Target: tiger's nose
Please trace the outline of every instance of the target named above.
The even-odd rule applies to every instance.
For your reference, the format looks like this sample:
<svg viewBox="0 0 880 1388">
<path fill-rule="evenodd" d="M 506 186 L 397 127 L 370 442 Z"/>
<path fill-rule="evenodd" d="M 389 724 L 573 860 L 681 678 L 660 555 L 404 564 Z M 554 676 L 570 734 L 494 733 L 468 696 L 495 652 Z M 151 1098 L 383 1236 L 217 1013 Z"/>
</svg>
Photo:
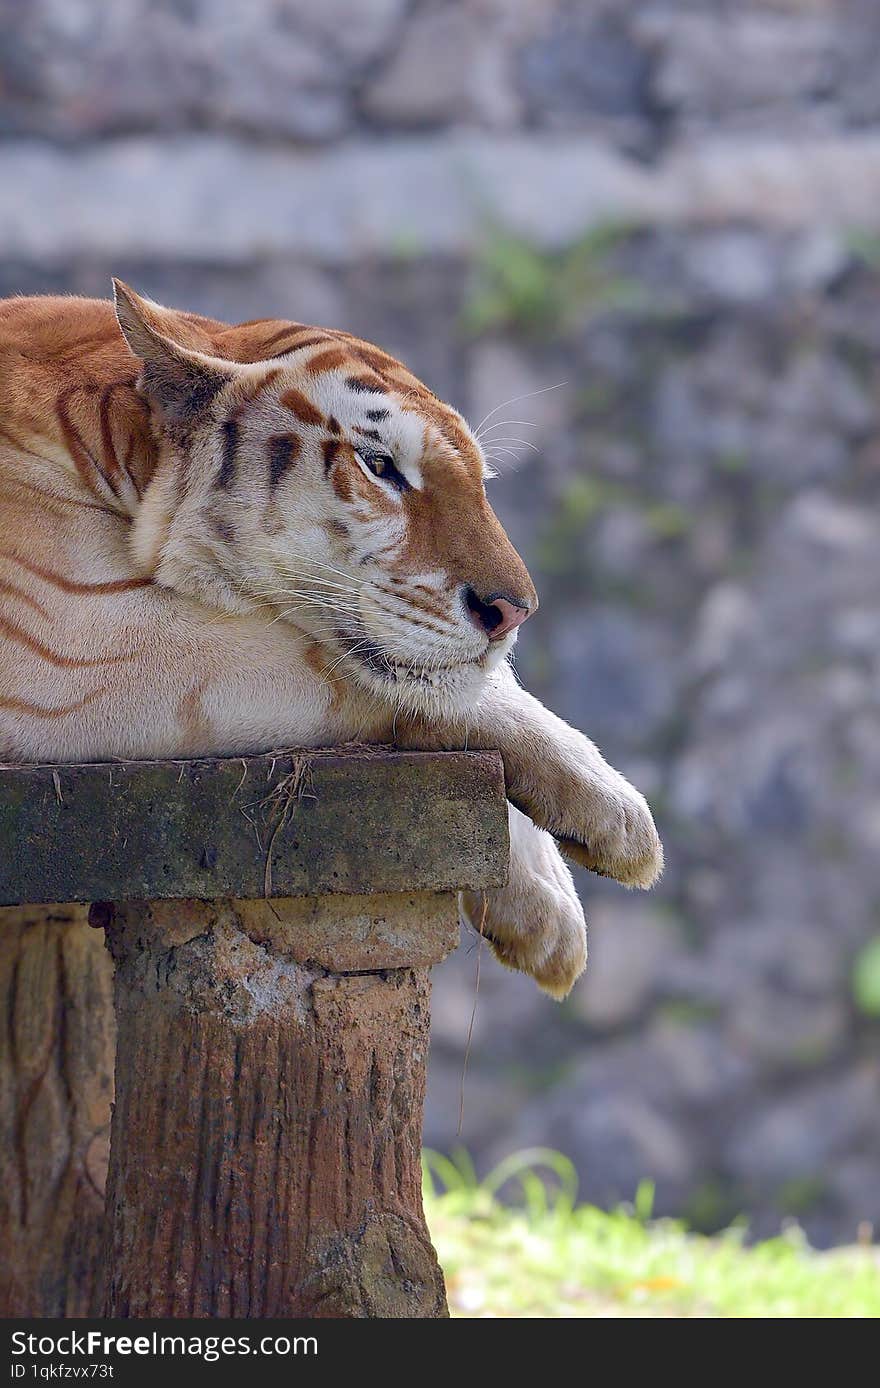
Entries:
<svg viewBox="0 0 880 1388">
<path fill-rule="evenodd" d="M 492 595 L 483 601 L 472 588 L 466 588 L 465 599 L 468 611 L 475 626 L 487 635 L 490 641 L 498 641 L 515 629 L 530 616 L 531 610 L 529 606 L 513 600 L 499 594 Z"/>
</svg>

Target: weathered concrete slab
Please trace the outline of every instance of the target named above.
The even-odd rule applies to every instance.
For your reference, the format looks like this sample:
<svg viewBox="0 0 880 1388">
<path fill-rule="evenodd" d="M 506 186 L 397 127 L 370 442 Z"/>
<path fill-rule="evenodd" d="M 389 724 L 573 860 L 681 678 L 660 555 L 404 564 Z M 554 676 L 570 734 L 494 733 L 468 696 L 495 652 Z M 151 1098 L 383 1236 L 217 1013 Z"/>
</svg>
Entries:
<svg viewBox="0 0 880 1388">
<path fill-rule="evenodd" d="M 0 767 L 0 906 L 21 903 L 224 897 L 249 898 L 439 891 L 499 885 L 506 878 L 508 853 L 507 816 L 501 758 L 495 753 L 421 753 L 359 748 L 251 758 L 41 767 Z"/>
</svg>

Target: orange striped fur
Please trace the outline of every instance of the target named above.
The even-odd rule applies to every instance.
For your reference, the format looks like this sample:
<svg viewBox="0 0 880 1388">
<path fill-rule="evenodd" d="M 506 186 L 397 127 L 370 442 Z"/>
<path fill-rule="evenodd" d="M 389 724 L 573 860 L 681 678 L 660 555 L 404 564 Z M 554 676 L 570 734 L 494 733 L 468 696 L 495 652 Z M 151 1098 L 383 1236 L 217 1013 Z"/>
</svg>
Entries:
<svg viewBox="0 0 880 1388">
<path fill-rule="evenodd" d="M 391 356 L 349 334 L 270 319 L 235 326 L 159 307 L 120 286 L 117 318 L 110 303 L 76 298 L 13 299 L 0 303 L 0 757 L 19 760 L 234 752 L 366 733 L 385 736 L 394 711 L 458 707 L 502 657 L 474 627 L 460 599 L 464 587 L 507 592 L 531 606 L 534 589 L 484 497 L 482 454 L 464 422 Z M 412 482 L 399 491 L 365 468 L 362 454 L 387 445 Z"/>
</svg>

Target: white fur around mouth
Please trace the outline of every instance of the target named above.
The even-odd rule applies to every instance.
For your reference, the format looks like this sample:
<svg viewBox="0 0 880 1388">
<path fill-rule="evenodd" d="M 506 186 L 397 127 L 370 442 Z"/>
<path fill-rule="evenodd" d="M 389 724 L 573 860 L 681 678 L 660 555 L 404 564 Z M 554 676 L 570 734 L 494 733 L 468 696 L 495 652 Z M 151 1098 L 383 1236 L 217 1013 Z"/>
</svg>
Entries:
<svg viewBox="0 0 880 1388">
<path fill-rule="evenodd" d="M 485 659 L 485 652 L 479 656 L 443 664 L 420 665 L 416 663 L 398 660 L 391 656 L 376 643 L 369 642 L 353 648 L 350 654 L 373 673 L 388 683 L 413 682 L 433 685 L 445 677 L 462 671 L 481 667 Z"/>
</svg>

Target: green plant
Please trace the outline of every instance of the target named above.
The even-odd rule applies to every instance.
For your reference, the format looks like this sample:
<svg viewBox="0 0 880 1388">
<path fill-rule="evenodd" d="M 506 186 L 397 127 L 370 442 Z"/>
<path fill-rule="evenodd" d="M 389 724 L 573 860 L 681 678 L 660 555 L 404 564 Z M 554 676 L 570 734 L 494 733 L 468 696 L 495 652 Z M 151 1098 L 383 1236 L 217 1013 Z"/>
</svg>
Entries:
<svg viewBox="0 0 880 1388">
<path fill-rule="evenodd" d="M 872 1017 L 880 1017 L 880 933 L 862 947 L 855 960 L 852 971 L 852 990 L 856 1005 L 863 1014 Z"/>
<path fill-rule="evenodd" d="M 717 1177 L 709 1177 L 693 1191 L 686 1202 L 684 1214 L 686 1225 L 693 1233 L 714 1234 L 730 1225 L 735 1218 L 738 1205 L 735 1194 L 730 1186 Z"/>
<path fill-rule="evenodd" d="M 690 531 L 694 523 L 694 517 L 682 507 L 674 503 L 664 502 L 649 503 L 644 510 L 645 520 L 651 532 L 660 540 L 672 540 L 681 538 Z"/>
<path fill-rule="evenodd" d="M 880 270 L 880 237 L 874 232 L 863 229 L 852 229 L 846 237 L 847 248 L 854 259 L 860 262 L 869 270 L 873 272 Z"/>
<path fill-rule="evenodd" d="M 780 1187 L 776 1194 L 777 1205 L 789 1214 L 799 1218 L 806 1215 L 818 1205 L 826 1193 L 827 1184 L 819 1175 L 803 1175 L 791 1178 Z"/>
<path fill-rule="evenodd" d="M 610 224 L 592 229 L 572 245 L 556 253 L 546 251 L 521 238 L 499 230 L 489 229 L 475 261 L 474 285 L 464 311 L 464 329 L 472 335 L 504 327 L 539 336 L 551 331 L 562 332 L 584 316 L 614 309 L 632 309 L 642 306 L 644 295 L 637 282 L 615 273 L 609 262 L 612 250 L 634 230 L 624 225 Z"/>
<path fill-rule="evenodd" d="M 481 1203 L 493 1207 L 502 1189 L 511 1187 L 518 1188 L 530 1217 L 539 1218 L 551 1213 L 568 1214 L 574 1209 L 578 1183 L 576 1170 L 568 1158 L 553 1149 L 538 1147 L 521 1150 L 504 1159 L 480 1181 L 477 1177 L 472 1160 L 464 1148 L 458 1146 L 449 1157 L 427 1148 L 423 1153 L 423 1181 L 429 1196 L 437 1196 L 436 1179 L 442 1183 L 444 1198 L 468 1210 Z"/>
<path fill-rule="evenodd" d="M 593 477 L 583 474 L 575 474 L 567 479 L 552 514 L 538 538 L 536 546 L 536 556 L 540 569 L 547 575 L 565 576 L 578 567 L 583 557 L 581 544 L 588 526 L 613 504 L 625 504 L 630 500 L 625 489 L 600 477 Z"/>
</svg>

